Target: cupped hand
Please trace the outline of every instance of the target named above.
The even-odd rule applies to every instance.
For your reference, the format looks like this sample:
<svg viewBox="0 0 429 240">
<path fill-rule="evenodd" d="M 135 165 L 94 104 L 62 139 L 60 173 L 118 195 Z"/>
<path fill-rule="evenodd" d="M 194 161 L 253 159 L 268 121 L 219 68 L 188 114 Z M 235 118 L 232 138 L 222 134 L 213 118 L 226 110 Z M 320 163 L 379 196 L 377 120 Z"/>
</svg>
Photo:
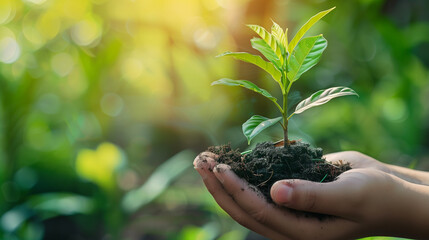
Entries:
<svg viewBox="0 0 429 240">
<path fill-rule="evenodd" d="M 354 169 L 341 174 L 336 181 L 328 183 L 320 183 L 301 180 L 283 180 L 274 184 L 271 190 L 271 196 L 277 205 L 267 203 L 265 199 L 255 188 L 236 176 L 227 165 L 216 163 L 216 156 L 212 153 L 202 153 L 194 161 L 195 168 L 200 173 L 207 188 L 221 207 L 234 219 L 242 225 L 254 231 L 271 239 L 353 239 L 366 236 L 377 235 L 385 235 L 411 237 L 428 237 L 424 223 L 428 221 L 429 213 L 426 209 L 429 193 L 427 187 L 410 183 L 388 173 L 388 169 L 383 172 L 383 165 L 378 165 L 367 158 L 369 164 L 366 168 L 362 161 L 344 158 L 347 155 L 327 155 L 328 161 L 345 160 L 351 162 Z M 320 219 L 298 214 L 290 209 L 329 215 L 331 217 Z M 406 203 L 411 201 L 416 205 L 412 206 Z M 422 210 L 427 212 L 421 215 Z"/>
</svg>

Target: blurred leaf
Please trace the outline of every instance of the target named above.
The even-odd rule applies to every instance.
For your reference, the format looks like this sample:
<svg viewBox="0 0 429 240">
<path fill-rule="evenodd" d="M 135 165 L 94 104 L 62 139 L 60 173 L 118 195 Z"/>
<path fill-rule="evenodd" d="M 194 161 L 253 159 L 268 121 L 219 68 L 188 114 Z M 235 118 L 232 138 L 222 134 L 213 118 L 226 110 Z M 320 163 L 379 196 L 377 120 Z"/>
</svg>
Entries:
<svg viewBox="0 0 429 240">
<path fill-rule="evenodd" d="M 288 111 L 293 111 L 293 108 L 291 108 L 301 101 L 302 97 L 300 92 L 298 91 L 291 91 L 288 95 Z"/>
<path fill-rule="evenodd" d="M 429 42 L 429 24 L 425 23 L 421 23 L 419 22 L 411 25 L 403 30 L 403 36 L 407 36 L 406 41 L 406 42 L 410 48 L 414 47 L 420 44 L 425 42 Z"/>
<path fill-rule="evenodd" d="M 406 240 L 409 238 L 405 238 L 389 237 L 366 237 L 368 238 L 363 238 L 357 240 Z"/>
<path fill-rule="evenodd" d="M 267 31 L 262 27 L 258 25 L 246 25 L 258 34 L 272 50 L 278 58 L 280 61 L 280 65 L 284 64 L 283 63 L 283 58 L 281 49 L 276 40 L 274 36 Z"/>
<path fill-rule="evenodd" d="M 242 128 L 243 132 L 246 137 L 248 141 L 248 144 L 250 144 L 250 141 L 258 134 L 262 131 L 271 126 L 281 121 L 282 117 L 271 119 L 262 116 L 256 115 L 254 115 L 244 123 L 243 122 Z"/>
<path fill-rule="evenodd" d="M 216 81 L 211 84 L 212 86 L 215 85 L 221 85 L 234 86 L 238 86 L 243 87 L 258 93 L 264 96 L 274 102 L 275 102 L 278 100 L 270 94 L 267 90 L 260 88 L 255 84 L 249 81 L 245 80 L 235 80 L 224 78 L 221 79 Z"/>
<path fill-rule="evenodd" d="M 50 193 L 46 194 L 41 194 L 30 197 L 28 201 L 8 211 L 1 216 L 0 223 L 2 229 L 8 232 L 12 232 L 19 228 L 23 223 L 35 215 L 42 219 L 46 219 L 58 216 L 59 215 L 84 214 L 88 214 L 92 212 L 95 206 L 92 199 L 84 196 L 70 193 Z"/>
<path fill-rule="evenodd" d="M 280 83 L 281 75 L 281 74 L 273 65 L 273 64 L 262 59 L 262 57 L 245 52 L 226 52 L 218 56 L 218 57 L 225 56 L 231 56 L 235 58 L 236 59 L 246 62 L 251 63 L 259 67 L 270 74 L 273 78 L 276 81 Z"/>
<path fill-rule="evenodd" d="M 204 240 L 209 239 L 208 235 L 204 229 L 200 227 L 192 226 L 188 226 L 184 228 L 183 228 L 179 234 L 178 240 L 182 240 L 199 239 Z"/>
<path fill-rule="evenodd" d="M 242 228 L 244 229 L 242 230 L 233 230 L 224 234 L 220 237 L 219 236 L 218 240 L 244 240 L 246 237 L 247 233 L 247 229 Z"/>
<path fill-rule="evenodd" d="M 306 99 L 302 101 L 297 105 L 294 113 L 292 114 L 298 114 L 303 112 L 311 108 L 322 105 L 330 101 L 331 99 L 343 96 L 351 95 L 355 95 L 358 96 L 358 94 L 353 90 L 349 88 L 345 87 L 334 87 L 324 90 L 320 90 L 313 94 L 311 96 Z"/>
<path fill-rule="evenodd" d="M 336 8 L 334 6 L 333 8 L 320 12 L 313 16 L 300 28 L 295 36 L 294 36 L 289 45 L 289 51 L 292 52 L 293 52 L 298 43 L 307 31 L 316 23 L 327 14 L 334 9 Z"/>
<path fill-rule="evenodd" d="M 189 150 L 185 150 L 170 158 L 157 168 L 155 171 L 141 187 L 137 189 L 131 191 L 126 194 L 123 199 L 122 203 L 122 207 L 128 212 L 132 212 L 149 203 L 162 193 L 169 185 L 170 183 L 178 177 L 186 170 L 192 166 L 192 161 L 195 156 L 195 153 Z"/>
<path fill-rule="evenodd" d="M 289 60 L 289 66 L 288 79 L 293 82 L 299 79 L 301 75 L 310 69 L 318 63 L 323 52 L 327 46 L 327 40 L 321 35 L 312 37 L 304 38 L 298 45 L 293 52 Z"/>
<path fill-rule="evenodd" d="M 12 232 L 16 230 L 20 225 L 33 215 L 33 212 L 29 211 L 29 209 L 24 205 L 19 205 L 8 211 L 4 213 L 1 217 L 0 221 L 1 227 L 4 231 L 8 232 Z"/>
<path fill-rule="evenodd" d="M 74 194 L 66 193 L 48 193 L 34 196 L 30 199 L 27 203 L 30 208 L 47 216 L 51 217 L 59 215 L 85 214 L 91 213 L 95 209 L 94 203 L 91 198 L 86 197 Z"/>
<path fill-rule="evenodd" d="M 251 40 L 251 44 L 253 48 L 257 50 L 261 53 L 271 62 L 272 62 L 277 69 L 281 69 L 280 66 L 280 61 L 276 54 L 275 53 L 265 41 L 260 38 L 252 38 Z"/>
</svg>

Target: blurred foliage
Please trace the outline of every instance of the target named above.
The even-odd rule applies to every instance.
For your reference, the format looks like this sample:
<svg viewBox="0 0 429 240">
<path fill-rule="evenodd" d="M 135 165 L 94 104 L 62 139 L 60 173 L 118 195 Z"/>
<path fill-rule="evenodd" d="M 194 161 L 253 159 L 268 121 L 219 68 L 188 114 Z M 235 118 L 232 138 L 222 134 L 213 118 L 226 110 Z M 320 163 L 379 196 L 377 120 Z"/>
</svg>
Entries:
<svg viewBox="0 0 429 240">
<path fill-rule="evenodd" d="M 339 85 L 353 87 L 361 97 L 336 101 L 295 118 L 290 122 L 291 136 L 324 148 L 326 152 L 346 150 L 358 150 L 386 162 L 428 170 L 429 118 L 429 87 L 428 80 L 429 54 L 429 3 L 424 0 L 359 0 L 355 1 L 327 0 L 282 1 L 278 0 L 188 0 L 184 1 L 104 0 L 1 0 L 0 8 L 0 239 L 262 239 L 232 221 L 215 203 L 192 168 L 193 157 L 208 146 L 230 142 L 242 150 L 248 148 L 240 124 L 252 114 L 272 115 L 276 112 L 255 94 L 218 87 L 212 89 L 209 83 L 221 77 L 252 80 L 265 89 L 275 89 L 274 82 L 251 65 L 213 57 L 227 50 L 252 52 L 248 39 L 253 35 L 244 25 L 248 23 L 270 27 L 272 19 L 294 32 L 308 17 L 321 10 L 336 6 L 336 10 L 308 34 L 323 32 L 330 43 L 320 63 L 294 86 L 303 98 L 318 89 Z M 255 142 L 281 139 L 281 127 L 257 138 Z"/>
</svg>

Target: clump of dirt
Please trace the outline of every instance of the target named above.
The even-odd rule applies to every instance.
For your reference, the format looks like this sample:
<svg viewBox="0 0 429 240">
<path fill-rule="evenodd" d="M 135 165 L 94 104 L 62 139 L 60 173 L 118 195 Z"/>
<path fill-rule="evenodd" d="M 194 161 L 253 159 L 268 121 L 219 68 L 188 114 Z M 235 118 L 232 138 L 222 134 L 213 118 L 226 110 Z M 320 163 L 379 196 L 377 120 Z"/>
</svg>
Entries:
<svg viewBox="0 0 429 240">
<path fill-rule="evenodd" d="M 351 169 L 350 164 L 342 161 L 338 164 L 333 164 L 326 161 L 322 157 L 324 151 L 320 148 L 312 148 L 309 144 L 298 141 L 294 141 L 287 147 L 276 147 L 274 143 L 268 142 L 258 143 L 251 153 L 246 154 L 242 156 L 238 149 L 232 149 L 230 144 L 226 145 L 209 147 L 208 151 L 212 152 L 219 155 L 218 163 L 223 163 L 231 166 L 232 169 L 239 177 L 244 179 L 251 184 L 257 187 L 270 203 L 272 201 L 270 194 L 270 188 L 276 181 L 284 179 L 301 179 L 319 182 L 329 182 L 333 181 L 342 173 Z"/>
</svg>

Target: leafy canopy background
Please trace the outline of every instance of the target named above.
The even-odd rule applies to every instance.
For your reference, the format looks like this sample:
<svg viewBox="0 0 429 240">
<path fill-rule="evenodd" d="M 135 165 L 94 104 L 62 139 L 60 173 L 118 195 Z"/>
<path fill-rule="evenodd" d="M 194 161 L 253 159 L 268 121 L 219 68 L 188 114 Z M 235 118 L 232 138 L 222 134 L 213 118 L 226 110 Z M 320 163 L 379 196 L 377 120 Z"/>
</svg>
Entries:
<svg viewBox="0 0 429 240">
<path fill-rule="evenodd" d="M 244 151 L 248 143 L 241 133 L 241 123 L 255 113 L 272 118 L 277 111 L 255 93 L 210 87 L 211 82 L 222 77 L 251 80 L 277 97 L 282 96 L 269 76 L 251 65 L 228 58 L 214 58 L 225 50 L 253 52 L 248 40 L 254 34 L 244 24 L 257 24 L 269 29 L 274 20 L 293 34 L 309 17 L 322 10 L 337 6 L 336 10 L 315 25 L 309 35 L 322 33 L 330 42 L 319 64 L 295 83 L 294 88 L 306 96 L 317 90 L 337 86 L 351 86 L 361 98 L 345 98 L 305 113 L 290 122 L 290 138 L 303 140 L 324 148 L 326 152 L 349 150 L 361 151 L 383 161 L 428 170 L 429 120 L 429 87 L 428 83 L 429 49 L 429 2 L 422 0 L 297 1 L 217 0 L 156 1 L 81 0 L 1 0 L 0 8 L 0 239 L 173 239 L 259 239 L 235 223 L 217 206 L 190 165 L 197 153 L 212 145 L 230 142 Z M 252 142 L 282 139 L 282 129 L 274 127 L 269 131 L 259 135 Z"/>
</svg>

